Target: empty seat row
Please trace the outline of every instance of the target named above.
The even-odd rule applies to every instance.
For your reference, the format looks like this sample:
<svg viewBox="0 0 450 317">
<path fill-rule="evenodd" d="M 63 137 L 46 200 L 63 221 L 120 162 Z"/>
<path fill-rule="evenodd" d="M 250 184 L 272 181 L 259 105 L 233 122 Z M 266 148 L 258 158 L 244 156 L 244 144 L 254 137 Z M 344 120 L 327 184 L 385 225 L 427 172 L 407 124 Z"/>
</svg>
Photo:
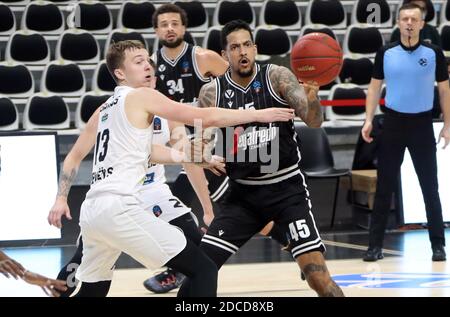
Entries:
<svg viewBox="0 0 450 317">
<path fill-rule="evenodd" d="M 34 93 L 28 98 L 23 115 L 23 128 L 27 130 L 38 129 L 69 129 L 71 126 L 70 112 L 66 102 L 61 96 L 50 93 L 41 93 Z M 329 124 L 354 125 L 360 125 L 365 118 L 365 111 L 364 104 L 362 101 L 361 105 L 355 106 L 350 105 L 332 106 L 325 107 L 324 111 L 325 117 Z M 79 129 L 83 129 L 86 123 L 97 108 L 109 98 L 112 94 L 91 91 L 83 94 L 79 99 L 76 107 L 74 121 L 75 128 Z M 0 96 L 0 130 L 15 130 L 19 129 L 19 114 L 16 107 L 11 99 Z M 367 97 L 363 88 L 353 84 L 337 84 L 331 89 L 328 100 L 363 100 Z M 434 116 L 439 117 L 440 113 L 439 106 L 438 91 L 435 89 Z M 384 106 L 381 105 L 377 108 L 377 113 L 384 113 Z M 386 91 L 383 86 L 381 98 L 384 98 Z"/>
<path fill-rule="evenodd" d="M 30 70 L 24 65 L 20 63 L 12 63 L 8 62 L 0 63 L 0 94 L 6 95 L 15 98 L 26 98 L 37 90 L 42 92 L 55 93 L 71 100 L 83 94 L 88 88 L 85 75 L 78 64 L 68 61 L 60 59 L 48 62 L 43 71 L 40 83 L 40 87 L 35 88 L 34 79 Z M 373 67 L 373 63 L 371 59 L 366 56 L 355 54 L 345 55 L 342 69 L 337 80 L 338 83 L 353 83 L 363 86 L 367 86 L 370 81 Z M 114 81 L 107 68 L 104 59 L 97 64 L 92 76 L 91 89 L 97 91 L 108 93 L 112 93 L 116 84 Z M 322 87 L 322 89 L 327 89 L 327 87 Z"/>
<path fill-rule="evenodd" d="M 254 28 L 258 25 L 278 25 L 287 31 L 300 29 L 303 24 L 300 10 L 294 0 L 267 0 L 263 2 L 259 15 L 259 21 L 257 25 L 255 11 L 246 0 L 220 0 L 214 10 L 211 24 L 208 15 L 202 3 L 198 1 L 175 1 L 174 3 L 185 9 L 188 15 L 188 30 L 192 32 L 205 32 L 209 26 L 223 25 L 234 19 L 242 19 L 246 21 Z M 25 7 L 20 25 L 21 29 L 38 31 L 46 35 L 59 35 L 66 27 L 71 28 L 76 27 L 90 31 L 96 35 L 105 35 L 115 28 L 113 24 L 114 18 L 104 3 L 96 1 L 81 1 L 66 7 L 71 8 L 67 19 L 55 3 L 47 1 L 32 1 Z M 369 23 L 385 28 L 391 28 L 395 20 L 392 10 L 387 0 L 356 0 L 349 20 L 340 0 L 310 0 L 305 13 L 305 24 L 324 24 L 335 29 L 345 29 L 347 25 L 358 23 Z M 156 7 L 151 1 L 123 1 L 119 10 L 116 28 L 129 28 L 145 33 L 154 33 L 151 17 Z M 0 33 L 14 32 L 18 27 L 13 14 L 7 5 L 2 5 L 0 9 Z M 445 1 L 441 9 L 440 18 L 441 23 L 449 22 L 450 18 L 450 9 L 449 2 Z M 430 0 L 426 20 L 437 26 L 437 14 Z M 380 14 L 373 14 L 375 5 Z"/>
<path fill-rule="evenodd" d="M 77 64 L 62 60 L 56 60 L 48 63 L 43 72 L 40 86 L 37 90 L 44 93 L 51 93 L 59 95 L 63 97 L 68 101 L 74 100 L 87 91 L 87 85 L 85 75 Z M 0 64 L 0 95 L 4 95 L 13 98 L 27 98 L 35 92 L 35 82 L 31 72 L 25 65 L 18 63 L 9 63 L 5 62 Z M 98 65 L 94 72 L 92 83 L 92 90 L 107 93 L 112 93 L 116 84 L 106 67 L 106 63 L 102 60 Z"/>
<path fill-rule="evenodd" d="M 344 54 L 361 54 L 373 58 L 378 50 L 385 42 L 384 38 L 377 27 L 365 24 L 356 24 L 348 27 L 341 45 L 343 49 Z M 292 46 L 291 40 L 284 29 L 278 27 L 268 26 L 258 26 L 254 33 L 255 42 L 257 46 L 259 54 L 266 55 L 280 55 L 289 53 Z M 203 47 L 216 51 L 220 53 L 221 49 L 220 38 L 221 27 L 212 27 L 207 32 L 203 40 Z M 322 32 L 336 39 L 337 38 L 333 30 L 325 25 L 319 24 L 306 25 L 300 30 L 298 38 L 310 33 L 317 32 Z"/>
<path fill-rule="evenodd" d="M 93 35 L 89 32 L 78 29 L 71 29 L 65 31 L 59 36 L 54 53 L 50 52 L 49 44 L 40 33 L 29 31 L 17 31 L 9 37 L 5 51 L 5 60 L 22 63 L 35 69 L 43 68 L 51 59 L 63 59 L 77 63 L 83 69 L 94 69 L 98 63 L 106 54 L 106 48 L 110 43 L 127 39 L 140 40 L 149 49 L 148 42 L 140 32 L 133 31 L 126 29 L 117 29 L 112 31 L 107 38 L 103 52 L 98 42 Z M 364 24 L 356 24 L 348 27 L 341 44 L 345 54 L 360 54 L 372 59 L 380 47 L 386 43 L 378 28 Z M 292 41 L 284 29 L 272 26 L 258 26 L 255 30 L 254 35 L 259 54 L 258 61 L 265 61 L 267 56 L 288 55 L 292 47 Z M 202 43 L 197 43 L 191 33 L 186 32 L 185 37 L 186 41 L 193 44 L 200 44 L 204 47 L 221 53 L 220 32 L 222 27 L 211 27 L 206 33 Z M 306 25 L 299 31 L 299 38 L 312 32 L 322 32 L 336 38 L 332 29 L 324 25 L 315 24 L 313 25 Z M 439 30 L 444 51 L 450 53 L 450 22 L 440 26 Z M 154 53 L 160 45 L 158 39 L 156 38 L 151 49 Z M 276 41 L 277 45 L 273 45 Z"/>
<path fill-rule="evenodd" d="M 65 31 L 59 36 L 54 53 L 50 52 L 50 46 L 42 34 L 34 31 L 26 31 L 20 30 L 15 32 L 10 36 L 6 45 L 5 56 L 5 61 L 14 61 L 23 63 L 27 65 L 41 66 L 47 64 L 54 55 L 54 59 L 63 59 L 74 62 L 85 68 L 94 68 L 103 57 L 99 43 L 90 32 L 78 29 L 70 29 Z M 132 39 L 139 40 L 146 44 L 146 42 L 141 34 L 137 32 L 131 32 L 124 30 L 114 30 L 109 34 L 106 44 L 108 47 L 110 42 L 118 41 L 124 39 Z"/>
<path fill-rule="evenodd" d="M 68 105 L 61 96 L 49 93 L 35 93 L 28 98 L 24 111 L 23 116 L 22 128 L 26 130 L 43 129 L 67 129 L 71 128 L 71 117 Z M 108 99 L 111 95 L 91 91 L 83 94 L 80 98 L 76 106 L 74 122 L 77 129 L 83 129 L 89 119 L 96 109 Z M 10 98 L 0 96 L 0 130 L 18 130 L 21 126 L 20 124 L 19 113 L 16 106 Z"/>
</svg>

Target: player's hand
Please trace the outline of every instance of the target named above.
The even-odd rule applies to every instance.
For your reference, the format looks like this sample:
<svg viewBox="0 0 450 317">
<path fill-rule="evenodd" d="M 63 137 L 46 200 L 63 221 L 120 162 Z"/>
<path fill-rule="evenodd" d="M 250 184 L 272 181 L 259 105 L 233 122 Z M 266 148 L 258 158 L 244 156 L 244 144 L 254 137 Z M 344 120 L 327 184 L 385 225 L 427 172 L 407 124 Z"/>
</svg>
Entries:
<svg viewBox="0 0 450 317">
<path fill-rule="evenodd" d="M 49 213 L 48 218 L 48 223 L 58 228 L 62 227 L 61 219 L 63 215 L 66 216 L 67 219 L 71 220 L 72 218 L 70 213 L 70 209 L 67 203 L 67 199 L 64 197 L 58 196 L 56 199 L 54 204 Z"/>
<path fill-rule="evenodd" d="M 190 160 L 196 163 L 200 163 L 208 161 L 211 159 L 213 146 L 214 146 L 213 142 L 200 138 L 196 137 L 190 141 L 190 147 L 191 145 L 190 152 Z"/>
<path fill-rule="evenodd" d="M 263 123 L 282 122 L 283 122 L 295 119 L 295 114 L 294 109 L 290 108 L 281 108 L 275 107 L 273 108 L 269 108 L 261 110 L 248 110 L 250 111 L 254 111 L 256 115 L 256 117 L 254 121 Z"/>
<path fill-rule="evenodd" d="M 6 259 L 1 261 L 0 262 L 0 273 L 2 273 L 5 277 L 9 278 L 11 274 L 15 279 L 17 279 L 24 275 L 25 271 L 26 271 L 24 267 L 19 263 L 16 261 L 12 259 Z"/>
<path fill-rule="evenodd" d="M 320 86 L 318 86 L 317 82 L 313 81 L 310 81 L 306 83 L 302 83 L 303 88 L 304 86 L 305 93 L 307 97 L 308 101 L 314 101 L 318 99 L 318 93 Z"/>
<path fill-rule="evenodd" d="M 365 142 L 370 143 L 374 140 L 373 139 L 370 135 L 372 131 L 372 123 L 368 121 L 366 121 L 361 131 L 362 137 L 363 138 Z"/>
<path fill-rule="evenodd" d="M 216 155 L 213 155 L 209 158 L 204 157 L 204 161 L 200 163 L 196 164 L 204 168 L 209 170 L 216 175 L 219 176 L 222 174 L 226 174 L 225 163 L 225 162 L 224 158 Z"/>
<path fill-rule="evenodd" d="M 448 145 L 450 142 L 450 127 L 446 127 L 444 126 L 441 131 L 439 135 L 438 142 L 436 143 L 440 143 L 442 137 L 444 140 L 444 144 L 442 148 L 445 149 Z"/>
<path fill-rule="evenodd" d="M 210 212 L 204 212 L 203 219 L 203 220 L 205 224 L 205 225 L 209 227 L 209 226 L 214 218 L 214 214 L 211 210 Z"/>
<path fill-rule="evenodd" d="M 190 153 L 191 160 L 197 163 L 202 162 L 207 162 L 211 160 L 212 152 L 214 145 L 215 134 L 216 128 L 211 127 L 203 130 L 201 135 L 197 135 L 192 139 L 190 141 L 190 147 L 187 151 L 185 150 L 186 153 Z"/>
<path fill-rule="evenodd" d="M 30 284 L 40 286 L 45 293 L 49 296 L 58 297 L 60 296 L 60 292 L 66 291 L 67 289 L 65 281 L 51 279 L 36 273 L 28 271 L 26 271 L 22 278 L 25 281 Z"/>
</svg>

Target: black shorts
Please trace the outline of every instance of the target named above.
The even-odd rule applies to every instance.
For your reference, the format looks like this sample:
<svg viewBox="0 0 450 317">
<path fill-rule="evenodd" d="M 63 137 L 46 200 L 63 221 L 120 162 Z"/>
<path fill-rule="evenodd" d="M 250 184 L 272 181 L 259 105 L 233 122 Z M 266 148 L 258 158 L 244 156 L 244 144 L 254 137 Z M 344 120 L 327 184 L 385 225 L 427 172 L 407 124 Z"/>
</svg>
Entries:
<svg viewBox="0 0 450 317">
<path fill-rule="evenodd" d="M 279 183 L 268 185 L 243 185 L 230 181 L 230 191 L 220 205 L 221 212 L 215 217 L 202 240 L 202 244 L 208 244 L 209 251 L 213 245 L 216 252 L 229 252 L 228 256 L 234 253 L 253 236 L 257 233 L 269 222 L 273 220 L 286 234 L 289 242 L 289 248 L 294 258 L 304 253 L 315 251 L 325 252 L 325 247 L 321 239 L 313 216 L 311 203 L 304 179 L 302 175 L 297 175 Z"/>
</svg>

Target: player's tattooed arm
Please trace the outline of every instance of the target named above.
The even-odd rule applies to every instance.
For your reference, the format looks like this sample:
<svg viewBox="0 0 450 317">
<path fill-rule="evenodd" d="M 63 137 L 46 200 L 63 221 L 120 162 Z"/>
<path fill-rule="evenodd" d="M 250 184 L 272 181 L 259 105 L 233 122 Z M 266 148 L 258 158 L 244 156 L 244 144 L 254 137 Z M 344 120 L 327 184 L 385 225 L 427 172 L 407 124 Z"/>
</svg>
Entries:
<svg viewBox="0 0 450 317">
<path fill-rule="evenodd" d="M 287 68 L 283 66 L 277 66 L 273 65 L 269 75 L 272 86 L 275 92 L 285 99 L 291 108 L 295 109 L 296 115 L 302 119 L 309 127 L 320 127 L 323 120 L 320 102 L 315 94 L 307 94 L 303 86 L 299 84 L 297 79 L 293 73 Z"/>
<path fill-rule="evenodd" d="M 101 107 L 100 105 L 88 121 L 85 127 L 64 160 L 59 179 L 57 198 L 67 198 L 68 194 L 77 174 L 80 165 L 83 160 L 90 152 L 94 146 L 96 141 L 97 129 Z"/>
<path fill-rule="evenodd" d="M 345 296 L 339 286 L 331 279 L 329 283 L 323 287 L 319 289 L 315 289 L 319 296 L 324 297 L 343 297 Z M 302 270 L 309 284 L 315 284 L 314 282 L 310 282 L 311 276 L 317 273 L 320 275 L 329 274 L 327 269 L 325 265 L 310 263 L 305 266 Z"/>
<path fill-rule="evenodd" d="M 199 93 L 198 102 L 198 106 L 202 108 L 211 107 L 215 107 L 216 105 L 216 90 L 215 83 L 216 82 L 212 81 L 202 86 L 200 91 Z"/>
<path fill-rule="evenodd" d="M 58 193 L 57 196 L 67 197 L 70 191 L 70 189 L 72 185 L 77 173 L 77 169 L 73 168 L 69 171 L 61 171 L 61 173 L 59 179 Z"/>
</svg>

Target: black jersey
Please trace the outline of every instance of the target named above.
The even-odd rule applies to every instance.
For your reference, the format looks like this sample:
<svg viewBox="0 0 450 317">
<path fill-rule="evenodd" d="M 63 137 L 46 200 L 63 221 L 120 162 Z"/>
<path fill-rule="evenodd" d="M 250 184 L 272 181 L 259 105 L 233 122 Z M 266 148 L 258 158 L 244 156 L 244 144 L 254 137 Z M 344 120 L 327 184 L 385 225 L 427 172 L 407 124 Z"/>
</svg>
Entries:
<svg viewBox="0 0 450 317">
<path fill-rule="evenodd" d="M 299 173 L 298 165 L 300 158 L 294 125 L 292 120 L 288 122 L 258 123 L 251 123 L 232 127 L 222 128 L 221 133 L 217 138 L 216 154 L 226 157 L 226 169 L 229 177 L 239 183 L 250 185 L 259 185 L 276 183 Z M 289 107 L 286 101 L 276 94 L 270 82 L 269 75 L 272 64 L 262 65 L 255 64 L 256 71 L 254 76 L 247 87 L 242 87 L 233 81 L 229 71 L 223 75 L 215 79 L 216 91 L 216 106 L 228 109 L 244 109 L 255 108 L 256 110 L 273 107 Z"/>
<path fill-rule="evenodd" d="M 188 103 L 195 102 L 198 96 L 201 87 L 206 83 L 210 81 L 210 78 L 203 77 L 198 68 L 195 57 L 196 46 L 186 43 L 184 43 L 183 49 L 175 60 L 170 60 L 164 53 L 164 48 L 158 50 L 156 57 L 157 68 L 156 73 L 157 80 L 156 89 L 171 99 L 179 102 Z"/>
</svg>

